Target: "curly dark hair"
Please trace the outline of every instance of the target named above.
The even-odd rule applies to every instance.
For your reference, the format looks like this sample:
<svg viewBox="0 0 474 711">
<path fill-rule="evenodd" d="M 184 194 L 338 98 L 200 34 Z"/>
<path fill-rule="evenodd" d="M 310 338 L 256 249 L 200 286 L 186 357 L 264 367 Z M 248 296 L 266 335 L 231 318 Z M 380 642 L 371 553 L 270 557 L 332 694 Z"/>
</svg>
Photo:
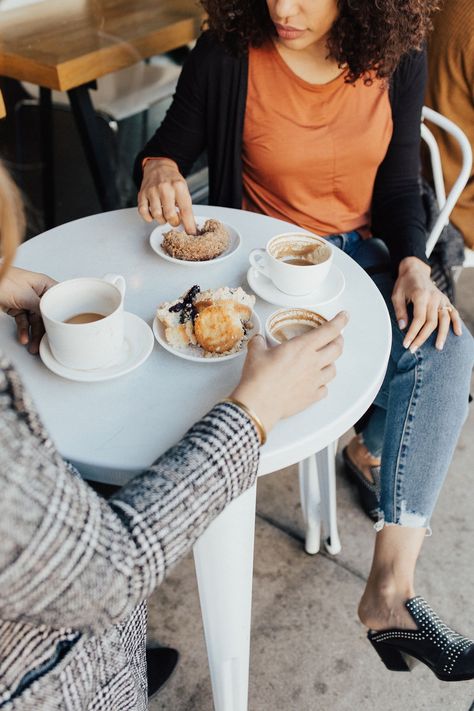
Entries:
<svg viewBox="0 0 474 711">
<path fill-rule="evenodd" d="M 346 81 L 353 83 L 362 76 L 369 84 L 368 72 L 374 72 L 377 78 L 388 79 L 405 53 L 422 47 L 424 39 L 431 28 L 431 15 L 438 7 L 438 0 L 338 0 L 339 14 L 331 29 L 327 44 L 329 56 L 335 59 L 340 66 L 347 65 Z M 208 15 L 206 25 L 229 50 L 232 54 L 241 55 L 248 51 L 249 46 L 259 47 L 276 33 L 268 11 L 266 0 L 200 0 Z"/>
</svg>

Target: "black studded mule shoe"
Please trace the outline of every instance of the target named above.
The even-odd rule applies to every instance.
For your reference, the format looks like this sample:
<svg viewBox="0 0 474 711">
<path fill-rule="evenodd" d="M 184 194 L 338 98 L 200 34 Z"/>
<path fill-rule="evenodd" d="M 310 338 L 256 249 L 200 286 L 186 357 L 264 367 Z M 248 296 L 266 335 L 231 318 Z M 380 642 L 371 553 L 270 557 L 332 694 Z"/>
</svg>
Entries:
<svg viewBox="0 0 474 711">
<path fill-rule="evenodd" d="M 406 657 L 412 657 L 424 663 L 442 681 L 460 681 L 474 678 L 474 641 L 458 634 L 441 621 L 428 604 L 422 597 L 417 596 L 408 600 L 405 604 L 411 616 L 417 625 L 418 630 L 400 629 L 389 629 L 376 632 L 370 630 L 367 637 L 388 669 L 394 671 L 410 671 Z"/>
</svg>

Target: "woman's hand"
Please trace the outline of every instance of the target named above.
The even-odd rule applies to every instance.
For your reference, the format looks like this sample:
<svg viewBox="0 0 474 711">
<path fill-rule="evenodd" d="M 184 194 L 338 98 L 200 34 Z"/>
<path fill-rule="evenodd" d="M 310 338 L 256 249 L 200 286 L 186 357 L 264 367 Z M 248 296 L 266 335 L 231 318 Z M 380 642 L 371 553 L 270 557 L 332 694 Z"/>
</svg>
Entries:
<svg viewBox="0 0 474 711">
<path fill-rule="evenodd" d="M 406 328 L 408 324 L 407 303 L 413 303 L 413 318 L 404 339 L 403 344 L 405 348 L 409 348 L 413 352 L 424 343 L 433 332 L 438 328 L 438 332 L 435 345 L 438 350 L 443 349 L 451 324 L 456 335 L 460 336 L 462 332 L 461 320 L 457 310 L 431 280 L 430 275 L 430 267 L 415 257 L 405 258 L 400 264 L 398 278 L 395 284 L 392 296 L 392 301 L 400 330 Z"/>
<path fill-rule="evenodd" d="M 348 322 L 348 315 L 343 311 L 328 323 L 303 335 L 274 348 L 267 348 L 263 336 L 256 336 L 249 342 L 247 355 L 240 382 L 232 395 L 256 413 L 268 432 L 279 419 L 293 415 L 325 397 L 328 391 L 327 384 L 335 378 L 336 370 L 334 363 L 343 351 L 343 340 L 341 332 Z"/>
<path fill-rule="evenodd" d="M 0 282 L 0 307 L 9 315 L 15 318 L 19 343 L 27 345 L 29 352 L 35 355 L 38 351 L 40 341 L 44 333 L 44 328 L 40 314 L 39 305 L 41 296 L 52 286 L 56 283 L 53 279 L 44 274 L 32 272 L 16 268 L 10 268 Z"/>
<path fill-rule="evenodd" d="M 138 199 L 138 209 L 139 213 L 145 221 L 150 222 L 154 219 L 160 224 L 168 223 L 176 228 L 181 222 L 187 234 L 196 234 L 196 226 L 192 209 L 192 201 L 186 181 L 179 171 L 177 164 L 169 158 L 157 158 L 146 162 L 143 171 L 143 177 Z M 175 210 L 177 206 L 179 213 Z"/>
</svg>

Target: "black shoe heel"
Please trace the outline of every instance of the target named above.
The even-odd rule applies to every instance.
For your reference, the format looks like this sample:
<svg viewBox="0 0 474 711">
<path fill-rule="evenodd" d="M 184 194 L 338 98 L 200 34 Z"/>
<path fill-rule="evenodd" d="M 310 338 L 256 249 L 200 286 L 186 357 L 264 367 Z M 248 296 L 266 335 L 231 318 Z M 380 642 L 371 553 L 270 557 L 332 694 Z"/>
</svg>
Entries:
<svg viewBox="0 0 474 711">
<path fill-rule="evenodd" d="M 400 672 L 410 672 L 411 670 L 402 653 L 395 648 L 382 642 L 376 642 L 369 637 L 369 640 L 388 670 Z"/>
<path fill-rule="evenodd" d="M 424 599 L 418 596 L 405 601 L 405 606 L 416 624 L 417 629 L 392 629 L 368 632 L 368 639 L 388 669 L 394 671 L 409 671 L 416 661 L 422 662 L 442 681 L 458 681 L 474 679 L 474 640 L 461 636 L 441 621 Z"/>
</svg>

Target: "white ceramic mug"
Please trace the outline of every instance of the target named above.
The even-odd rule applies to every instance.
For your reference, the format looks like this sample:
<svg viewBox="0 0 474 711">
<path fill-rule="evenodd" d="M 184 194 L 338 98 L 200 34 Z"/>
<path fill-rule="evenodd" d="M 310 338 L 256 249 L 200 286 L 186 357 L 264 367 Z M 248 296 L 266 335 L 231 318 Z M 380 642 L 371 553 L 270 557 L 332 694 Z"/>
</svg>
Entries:
<svg viewBox="0 0 474 711">
<path fill-rule="evenodd" d="M 55 359 L 66 367 L 79 370 L 90 370 L 108 366 L 119 359 L 124 340 L 123 302 L 125 291 L 125 281 L 123 275 L 107 274 L 102 278 L 85 277 L 68 280 L 55 285 L 44 294 L 40 302 L 40 308 L 50 348 Z M 93 322 L 71 324 L 66 321 L 80 314 L 87 313 L 99 314 L 104 317 Z"/>
<path fill-rule="evenodd" d="M 324 324 L 327 323 L 327 319 L 320 314 L 310 309 L 301 307 L 294 307 L 292 308 L 282 308 L 272 313 L 268 318 L 265 325 L 266 340 L 269 346 L 275 346 L 292 339 Z"/>
<path fill-rule="evenodd" d="M 249 256 L 250 263 L 255 270 L 268 277 L 280 291 L 290 295 L 298 296 L 312 293 L 322 285 L 330 270 L 333 258 L 333 251 L 331 245 L 324 239 L 308 233 L 285 233 L 273 237 L 267 244 L 266 249 L 253 249 Z M 296 265 L 285 262 L 283 256 L 296 258 L 300 255 L 306 255 L 312 249 L 324 248 L 328 251 L 328 257 L 320 263 Z"/>
</svg>

